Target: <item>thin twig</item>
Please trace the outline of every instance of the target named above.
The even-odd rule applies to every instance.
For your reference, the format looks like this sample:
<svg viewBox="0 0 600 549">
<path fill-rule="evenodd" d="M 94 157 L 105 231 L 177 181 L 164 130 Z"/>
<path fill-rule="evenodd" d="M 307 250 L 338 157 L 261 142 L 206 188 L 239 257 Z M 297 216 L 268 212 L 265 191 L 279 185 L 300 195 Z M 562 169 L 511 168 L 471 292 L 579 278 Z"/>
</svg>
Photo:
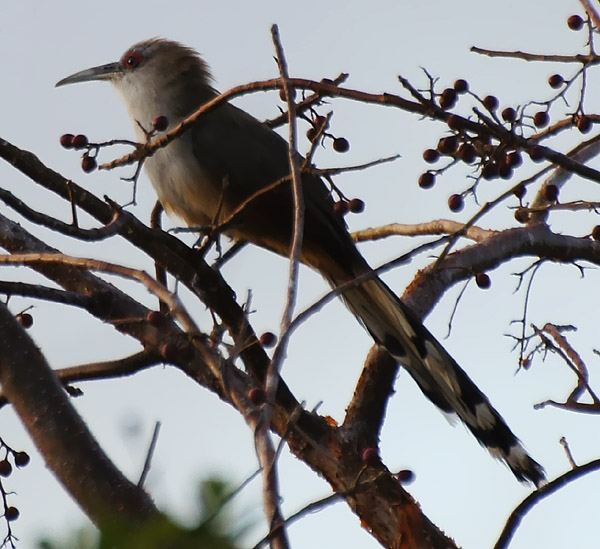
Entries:
<svg viewBox="0 0 600 549">
<path fill-rule="evenodd" d="M 148 474 L 150 470 L 151 462 L 154 454 L 157 441 L 161 425 L 161 421 L 156 421 L 153 431 L 151 439 L 147 452 L 146 457 L 140 477 L 137 484 L 138 487 L 142 487 Z"/>
</svg>

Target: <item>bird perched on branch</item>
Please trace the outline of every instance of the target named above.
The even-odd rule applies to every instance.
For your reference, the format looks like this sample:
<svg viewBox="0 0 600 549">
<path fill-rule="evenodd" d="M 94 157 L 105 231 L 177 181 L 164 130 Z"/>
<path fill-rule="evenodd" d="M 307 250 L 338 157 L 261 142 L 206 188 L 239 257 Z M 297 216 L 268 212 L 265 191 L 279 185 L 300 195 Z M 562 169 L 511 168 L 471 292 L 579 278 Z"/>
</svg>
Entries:
<svg viewBox="0 0 600 549">
<path fill-rule="evenodd" d="M 226 103 L 200 117 L 189 130 L 145 160 L 144 167 L 166 211 L 181 218 L 191 226 L 216 225 L 227 219 L 226 233 L 235 240 L 250 242 L 287 256 L 293 236 L 294 202 L 291 183 L 288 144 L 281 136 L 242 110 Z M 348 307 L 381 346 L 406 368 L 426 396 L 444 412 L 456 414 L 483 446 L 507 465 L 518 479 L 539 484 L 544 478 L 543 468 L 527 454 L 522 445 L 484 395 L 409 308 L 376 276 L 344 291 L 341 296 Z M 176 42 L 163 39 L 151 39 L 134 45 L 116 62 L 78 72 L 58 82 L 57 86 L 95 80 L 110 81 L 123 98 L 141 141 L 147 139 L 141 126 L 148 125 L 158 115 L 166 116 L 171 124 L 179 123 L 205 103 L 217 96 L 207 64 L 195 51 Z M 305 212 L 301 260 L 322 274 L 332 286 L 336 287 L 373 271 L 356 247 L 341 216 L 335 212 L 330 192 L 319 177 L 303 173 L 302 184 Z M 266 186 L 271 189 L 248 200 Z"/>
</svg>

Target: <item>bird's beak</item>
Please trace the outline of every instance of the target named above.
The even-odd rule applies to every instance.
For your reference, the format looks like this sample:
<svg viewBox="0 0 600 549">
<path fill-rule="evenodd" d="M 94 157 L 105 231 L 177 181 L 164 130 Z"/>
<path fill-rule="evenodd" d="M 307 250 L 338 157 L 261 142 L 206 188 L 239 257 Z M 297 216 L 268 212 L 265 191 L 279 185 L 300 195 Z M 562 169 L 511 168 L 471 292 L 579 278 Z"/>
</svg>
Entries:
<svg viewBox="0 0 600 549">
<path fill-rule="evenodd" d="M 54 85 L 58 87 L 70 84 L 91 81 L 101 81 L 106 80 L 110 81 L 116 78 L 122 71 L 122 67 L 120 63 L 115 62 L 83 70 L 73 74 L 61 80 Z"/>
</svg>

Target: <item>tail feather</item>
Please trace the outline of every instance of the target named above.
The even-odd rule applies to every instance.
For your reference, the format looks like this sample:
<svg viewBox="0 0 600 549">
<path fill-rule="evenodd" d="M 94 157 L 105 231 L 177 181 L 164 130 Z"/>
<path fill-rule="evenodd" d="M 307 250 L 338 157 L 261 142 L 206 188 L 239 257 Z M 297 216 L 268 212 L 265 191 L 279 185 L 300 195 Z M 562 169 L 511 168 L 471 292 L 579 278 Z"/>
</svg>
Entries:
<svg viewBox="0 0 600 549">
<path fill-rule="evenodd" d="M 343 298 L 347 305 L 366 327 L 376 341 L 405 366 L 426 396 L 444 412 L 456 414 L 482 445 L 488 449 L 493 456 L 503 461 L 520 481 L 532 481 L 537 487 L 544 479 L 544 469 L 530 457 L 500 415 L 457 363 L 425 327 L 413 311 L 408 307 L 379 279 L 373 279 L 344 292 Z"/>
</svg>

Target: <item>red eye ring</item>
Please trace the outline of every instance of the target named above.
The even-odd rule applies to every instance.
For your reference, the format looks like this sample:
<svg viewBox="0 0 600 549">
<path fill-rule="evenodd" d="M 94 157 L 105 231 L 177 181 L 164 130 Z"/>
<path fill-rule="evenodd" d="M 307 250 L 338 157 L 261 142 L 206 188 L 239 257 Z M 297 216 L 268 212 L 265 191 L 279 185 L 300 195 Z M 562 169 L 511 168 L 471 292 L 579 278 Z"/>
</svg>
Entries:
<svg viewBox="0 0 600 549">
<path fill-rule="evenodd" d="M 144 59 L 144 55 L 138 51 L 133 51 L 128 53 L 124 56 L 122 60 L 122 64 L 125 68 L 130 69 L 134 69 L 141 64 Z"/>
</svg>

